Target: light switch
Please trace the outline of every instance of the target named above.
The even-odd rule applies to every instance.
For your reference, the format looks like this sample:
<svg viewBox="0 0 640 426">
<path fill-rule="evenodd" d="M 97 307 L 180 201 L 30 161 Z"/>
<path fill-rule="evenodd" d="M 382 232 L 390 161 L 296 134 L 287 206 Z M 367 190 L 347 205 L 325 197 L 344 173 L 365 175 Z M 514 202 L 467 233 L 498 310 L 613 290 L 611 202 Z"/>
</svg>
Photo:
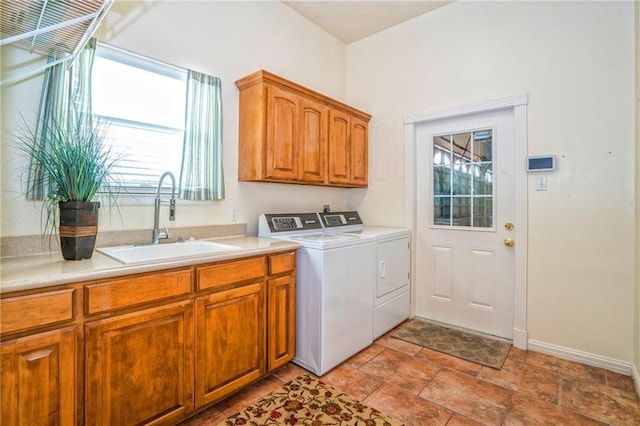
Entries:
<svg viewBox="0 0 640 426">
<path fill-rule="evenodd" d="M 545 176 L 540 176 L 536 177 L 536 191 L 547 191 L 547 177 Z"/>
</svg>

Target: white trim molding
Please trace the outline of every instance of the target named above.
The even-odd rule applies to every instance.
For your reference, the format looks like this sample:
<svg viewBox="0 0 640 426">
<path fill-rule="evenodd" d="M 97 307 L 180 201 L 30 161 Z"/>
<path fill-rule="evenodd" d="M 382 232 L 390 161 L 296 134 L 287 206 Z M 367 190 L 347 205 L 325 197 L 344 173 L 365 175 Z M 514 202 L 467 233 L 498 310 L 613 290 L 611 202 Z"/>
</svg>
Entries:
<svg viewBox="0 0 640 426">
<path fill-rule="evenodd" d="M 571 361 L 578 362 L 587 365 L 604 369 L 628 376 L 633 376 L 637 388 L 639 379 L 637 369 L 630 363 L 586 352 L 534 340 L 528 340 L 528 350 L 542 353 Z"/>
<path fill-rule="evenodd" d="M 505 97 L 482 101 L 470 104 L 447 108 L 434 111 L 411 114 L 406 116 L 404 121 L 405 125 L 413 125 L 448 118 L 458 117 L 471 114 L 519 107 L 528 105 L 528 94 L 519 94 Z"/>
<path fill-rule="evenodd" d="M 514 238 L 518 242 L 515 246 L 515 272 L 514 295 L 513 339 L 514 347 L 527 350 L 528 341 L 527 320 L 527 210 L 528 190 L 526 169 L 527 141 L 527 114 L 528 94 L 517 94 L 439 110 L 407 115 L 404 120 L 405 130 L 405 227 L 410 228 L 414 234 L 413 241 L 417 241 L 415 234 L 416 225 L 416 166 L 415 162 L 416 152 L 415 129 L 416 125 L 443 119 L 499 110 L 512 109 L 514 114 L 515 200 L 515 221 L 519 224 L 514 231 Z M 412 286 L 411 295 L 412 305 L 410 312 L 414 313 L 415 286 Z M 412 258 L 412 277 L 415 277 L 416 258 Z"/>
</svg>

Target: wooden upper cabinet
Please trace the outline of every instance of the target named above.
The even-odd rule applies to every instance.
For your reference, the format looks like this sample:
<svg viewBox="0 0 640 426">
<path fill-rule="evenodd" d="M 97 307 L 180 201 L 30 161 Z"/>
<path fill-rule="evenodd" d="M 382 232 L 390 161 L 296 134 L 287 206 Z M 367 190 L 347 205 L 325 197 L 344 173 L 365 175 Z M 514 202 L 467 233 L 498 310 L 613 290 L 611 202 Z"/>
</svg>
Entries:
<svg viewBox="0 0 640 426">
<path fill-rule="evenodd" d="M 267 104 L 268 118 L 266 123 L 267 127 L 265 169 L 265 177 L 269 179 L 294 180 L 299 180 L 299 157 L 298 152 L 299 140 L 299 97 L 291 93 L 270 85 L 267 89 Z"/>
<path fill-rule="evenodd" d="M 368 121 L 350 115 L 336 110 L 331 110 L 329 114 L 329 173 L 328 177 L 329 183 L 347 186 L 359 186 L 366 187 L 368 183 Z"/>
<path fill-rule="evenodd" d="M 263 181 L 347 187 L 358 187 L 367 186 L 368 140 L 368 124 L 370 115 L 285 79 L 262 70 L 236 81 L 240 102 L 238 176 L 240 181 Z"/>
<path fill-rule="evenodd" d="M 329 182 L 333 184 L 350 184 L 350 158 L 351 154 L 349 137 L 350 133 L 350 117 L 346 114 L 339 111 L 332 110 L 330 114 L 329 139 Z"/>
<path fill-rule="evenodd" d="M 303 182 L 322 184 L 326 183 L 327 145 L 327 136 L 328 108 L 323 105 L 301 98 L 300 107 L 300 128 L 298 144 L 299 148 L 299 157 L 300 177 Z"/>
<path fill-rule="evenodd" d="M 350 169 L 350 184 L 357 186 L 368 186 L 368 122 L 351 116 L 350 127 L 350 161 L 349 165 Z"/>
</svg>

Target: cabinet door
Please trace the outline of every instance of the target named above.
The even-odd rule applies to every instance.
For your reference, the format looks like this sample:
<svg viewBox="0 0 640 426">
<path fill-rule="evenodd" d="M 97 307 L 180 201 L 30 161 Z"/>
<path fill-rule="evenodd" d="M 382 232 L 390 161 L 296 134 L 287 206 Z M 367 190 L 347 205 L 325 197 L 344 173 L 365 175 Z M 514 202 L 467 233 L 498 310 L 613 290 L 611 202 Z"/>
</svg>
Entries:
<svg viewBox="0 0 640 426">
<path fill-rule="evenodd" d="M 254 381 L 266 373 L 266 323 L 264 282 L 261 281 L 198 298 L 196 304 L 196 407 L 218 400 Z"/>
<path fill-rule="evenodd" d="M 2 344 L 1 414 L 2 424 L 7 425 L 76 425 L 75 405 L 76 365 L 76 349 L 75 328 L 70 327 L 65 329 L 42 333 L 8 342 Z"/>
<path fill-rule="evenodd" d="M 359 186 L 367 186 L 368 182 L 368 123 L 352 116 L 350 128 L 350 183 Z"/>
<path fill-rule="evenodd" d="M 298 107 L 299 97 L 286 91 L 273 86 L 267 86 L 267 130 L 265 157 L 265 178 L 281 180 L 298 180 L 299 176 L 298 151 L 299 123 Z"/>
<path fill-rule="evenodd" d="M 86 425 L 174 424 L 193 411 L 193 304 L 190 300 L 152 309 L 92 322 L 85 324 L 86 366 Z"/>
<path fill-rule="evenodd" d="M 349 141 L 350 123 L 350 116 L 337 110 L 329 110 L 329 130 L 328 177 L 329 183 L 338 184 L 350 184 L 350 145 Z"/>
<path fill-rule="evenodd" d="M 327 134 L 328 112 L 328 108 L 318 103 L 301 99 L 300 106 L 300 113 L 301 117 L 299 145 L 299 164 L 301 175 L 301 180 L 308 183 L 324 183 L 326 179 Z"/>
<path fill-rule="evenodd" d="M 295 275 L 287 275 L 281 277 L 270 279 L 268 283 L 269 288 L 268 299 L 269 320 L 268 349 L 268 367 L 270 371 L 285 364 L 295 357 L 295 336 L 296 330 L 295 325 L 296 318 L 295 314 L 296 308 L 295 279 Z"/>
</svg>

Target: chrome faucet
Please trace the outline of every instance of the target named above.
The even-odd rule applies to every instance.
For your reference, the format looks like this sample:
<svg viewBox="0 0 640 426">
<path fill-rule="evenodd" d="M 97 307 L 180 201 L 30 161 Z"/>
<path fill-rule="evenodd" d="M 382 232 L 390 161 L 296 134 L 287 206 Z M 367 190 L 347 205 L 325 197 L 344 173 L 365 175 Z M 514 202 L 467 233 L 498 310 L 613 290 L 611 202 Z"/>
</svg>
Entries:
<svg viewBox="0 0 640 426">
<path fill-rule="evenodd" d="M 154 222 L 153 235 L 152 244 L 158 244 L 160 239 L 167 239 L 171 237 L 171 235 L 165 227 L 165 232 L 161 233 L 159 230 L 159 216 L 161 200 L 160 193 L 163 180 L 168 176 L 171 180 L 172 186 L 172 190 L 170 202 L 169 219 L 171 221 L 175 220 L 175 197 L 176 183 L 175 176 L 169 171 L 162 174 L 159 180 L 155 199 Z"/>
</svg>

